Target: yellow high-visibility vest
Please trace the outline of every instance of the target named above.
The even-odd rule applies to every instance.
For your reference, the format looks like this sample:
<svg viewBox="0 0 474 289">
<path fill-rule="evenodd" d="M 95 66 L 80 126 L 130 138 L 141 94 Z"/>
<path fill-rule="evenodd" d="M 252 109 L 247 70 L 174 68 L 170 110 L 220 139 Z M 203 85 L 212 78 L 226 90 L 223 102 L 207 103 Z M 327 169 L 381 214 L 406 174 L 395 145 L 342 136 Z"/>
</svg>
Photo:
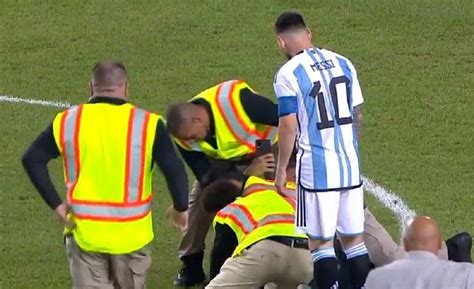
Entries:
<svg viewBox="0 0 474 289">
<path fill-rule="evenodd" d="M 160 116 L 135 107 L 131 104 L 115 105 L 104 103 L 95 103 L 76 106 L 58 114 L 53 123 L 54 137 L 63 160 L 65 181 L 67 192 L 67 202 L 71 209 L 72 218 L 76 225 L 72 232 L 79 247 L 86 251 L 116 254 L 125 254 L 138 250 L 150 242 L 153 238 L 151 210 L 152 190 L 152 152 L 157 124 Z"/>
<path fill-rule="evenodd" d="M 287 185 L 288 194 L 284 196 L 279 194 L 276 190 L 273 183 L 257 177 L 250 177 L 245 184 L 243 196 L 225 207 L 217 213 L 214 219 L 214 227 L 216 223 L 228 225 L 235 233 L 238 241 L 238 245 L 233 253 L 233 257 L 239 255 L 244 249 L 257 242 L 272 236 L 285 236 L 299 238 L 306 238 L 306 235 L 297 233 L 295 225 L 295 202 L 294 191 L 295 187 L 294 183 Z"/>
<path fill-rule="evenodd" d="M 247 83 L 237 80 L 230 80 L 217 85 L 201 92 L 190 101 L 203 99 L 209 103 L 215 124 L 215 132 L 217 148 L 215 148 L 204 140 L 194 141 L 196 142 L 175 139 L 179 146 L 186 150 L 203 152 L 208 156 L 214 159 L 218 159 L 227 160 L 240 158 L 248 154 L 255 153 L 256 149 L 255 145 L 255 141 L 259 139 L 270 139 L 273 144 L 276 140 L 277 128 L 270 126 L 252 122 L 243 108 L 240 98 L 240 91 L 246 88 L 252 90 Z"/>
</svg>

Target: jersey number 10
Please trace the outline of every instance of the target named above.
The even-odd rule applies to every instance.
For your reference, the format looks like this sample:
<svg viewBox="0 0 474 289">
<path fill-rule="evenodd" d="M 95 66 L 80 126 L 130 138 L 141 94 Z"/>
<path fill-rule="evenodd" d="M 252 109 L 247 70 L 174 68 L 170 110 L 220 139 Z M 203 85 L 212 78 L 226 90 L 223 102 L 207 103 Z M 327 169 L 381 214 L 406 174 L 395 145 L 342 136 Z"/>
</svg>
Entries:
<svg viewBox="0 0 474 289">
<path fill-rule="evenodd" d="M 331 100 L 330 102 L 334 109 L 332 115 L 333 115 L 338 125 L 351 124 L 353 121 L 350 105 L 349 85 L 350 81 L 346 76 L 339 76 L 331 79 L 329 86 Z M 318 130 L 321 130 L 334 127 L 334 121 L 333 117 L 329 118 L 326 106 L 324 95 L 321 89 L 321 83 L 319 81 L 313 83 L 313 87 L 310 93 L 310 96 L 317 100 L 318 107 L 320 118 L 320 122 L 317 123 Z M 342 99 L 341 103 L 339 100 L 338 89 L 342 85 L 344 85 L 346 99 Z"/>
</svg>

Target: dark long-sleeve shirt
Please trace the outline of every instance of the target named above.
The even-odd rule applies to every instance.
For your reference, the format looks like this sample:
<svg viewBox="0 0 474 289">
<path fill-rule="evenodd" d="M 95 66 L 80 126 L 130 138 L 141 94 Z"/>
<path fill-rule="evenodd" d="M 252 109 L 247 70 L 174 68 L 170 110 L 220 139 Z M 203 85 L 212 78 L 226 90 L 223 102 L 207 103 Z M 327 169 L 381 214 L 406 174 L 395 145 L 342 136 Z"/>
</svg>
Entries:
<svg viewBox="0 0 474 289">
<path fill-rule="evenodd" d="M 48 171 L 47 164 L 50 160 L 57 158 L 60 154 L 54 138 L 52 123 L 40 134 L 23 155 L 22 162 L 25 169 L 33 184 L 47 204 L 53 209 L 60 205 L 62 201 L 52 182 Z M 188 186 L 187 177 L 183 163 L 177 155 L 173 143 L 163 122 L 160 120 L 157 125 L 152 154 L 153 161 L 159 166 L 165 177 L 173 202 L 174 208 L 179 211 L 185 211 L 188 207 Z M 108 103 L 114 105 L 120 105 L 126 102 L 120 99 L 104 97 L 94 97 L 88 103 Z"/>
<path fill-rule="evenodd" d="M 219 274 L 221 268 L 227 258 L 231 257 L 233 252 L 238 245 L 238 241 L 236 236 L 233 230 L 227 225 L 217 223 L 215 227 L 215 235 L 214 244 L 211 252 L 210 269 L 210 279 L 212 280 L 215 276 Z"/>
<path fill-rule="evenodd" d="M 278 106 L 268 98 L 257 94 L 253 92 L 250 89 L 246 88 L 241 90 L 240 95 L 240 99 L 244 110 L 252 122 L 272 126 L 278 126 Z M 195 151 L 188 151 L 180 147 L 179 148 L 181 155 L 182 153 L 183 158 L 193 172 L 197 180 L 201 183 L 203 178 L 211 166 L 211 163 L 209 159 L 204 153 Z M 212 146 L 217 147 L 214 133 L 205 140 Z M 202 100 L 197 100 L 196 103 L 203 105 L 211 112 L 209 104 Z M 212 122 L 211 127 L 211 134 L 214 130 L 214 125 Z"/>
</svg>

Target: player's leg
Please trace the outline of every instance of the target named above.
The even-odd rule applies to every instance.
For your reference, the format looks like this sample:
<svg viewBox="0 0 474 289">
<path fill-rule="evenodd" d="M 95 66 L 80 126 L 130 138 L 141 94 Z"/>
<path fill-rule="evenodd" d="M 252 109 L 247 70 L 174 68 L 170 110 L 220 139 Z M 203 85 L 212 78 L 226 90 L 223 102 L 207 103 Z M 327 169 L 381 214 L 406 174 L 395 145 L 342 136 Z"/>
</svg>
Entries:
<svg viewBox="0 0 474 289">
<path fill-rule="evenodd" d="M 337 221 L 337 214 L 339 203 L 339 192 L 326 192 L 322 193 L 308 192 L 300 186 L 297 191 L 297 216 L 296 225 L 299 232 L 307 234 L 310 239 L 309 245 L 312 255 L 314 267 L 314 278 L 311 284 L 312 288 L 327 289 L 334 288 L 338 281 L 338 262 L 335 252 L 333 242 Z"/>
<path fill-rule="evenodd" d="M 197 180 L 193 185 L 189 198 L 189 219 L 188 226 L 184 234 L 181 242 L 179 246 L 179 256 L 183 263 L 183 265 L 174 284 L 178 286 L 190 286 L 197 285 L 205 281 L 205 276 L 203 266 L 203 261 L 206 237 L 212 222 L 212 215 L 206 212 L 199 202 L 202 190 Z"/>
<path fill-rule="evenodd" d="M 363 190 L 360 186 L 359 188 L 341 192 L 338 215 L 337 230 L 340 241 L 345 253 L 349 270 L 351 285 L 353 289 L 363 288 L 366 279 L 371 267 L 371 265 L 367 249 L 365 245 L 363 237 L 364 227 L 364 210 L 363 206 L 364 200 Z"/>
</svg>

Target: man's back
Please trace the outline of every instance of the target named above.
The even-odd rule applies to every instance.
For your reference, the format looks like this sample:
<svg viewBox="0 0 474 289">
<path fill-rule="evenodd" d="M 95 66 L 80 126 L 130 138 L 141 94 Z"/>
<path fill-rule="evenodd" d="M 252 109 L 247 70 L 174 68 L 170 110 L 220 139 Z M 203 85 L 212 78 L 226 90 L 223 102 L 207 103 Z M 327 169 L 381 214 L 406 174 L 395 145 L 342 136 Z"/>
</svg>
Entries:
<svg viewBox="0 0 474 289">
<path fill-rule="evenodd" d="M 58 113 L 51 124 L 35 139 L 22 157 L 22 162 L 29 177 L 39 193 L 65 226 L 65 243 L 74 288 L 144 288 L 151 257 L 149 244 L 153 238 L 153 224 L 151 216 L 152 185 L 152 160 L 164 174 L 175 205 L 168 210 L 170 218 L 178 226 L 186 226 L 187 215 L 182 213 L 187 207 L 187 179 L 184 167 L 175 153 L 174 148 L 163 121 L 157 115 L 138 108 L 128 103 L 128 85 L 126 67 L 120 62 L 104 61 L 95 65 L 92 71 L 90 82 L 91 96 L 87 102 Z M 59 156 L 63 158 L 67 200 L 63 202 L 51 180 L 47 165 L 49 161 Z"/>
<path fill-rule="evenodd" d="M 126 189 L 133 203 L 137 201 L 138 195 L 142 195 L 136 188 L 149 189 L 152 183 L 143 183 L 143 172 L 152 171 L 152 150 L 158 118 L 155 114 L 139 109 L 128 103 L 124 103 L 119 105 L 106 103 L 87 103 L 80 106 L 72 108 L 58 115 L 57 119 L 54 123 L 54 132 L 56 141 L 59 148 L 64 147 L 63 156 L 70 184 L 80 187 L 83 185 L 87 186 L 87 194 L 92 194 L 100 201 L 106 196 L 116 202 L 123 201 L 124 178 L 129 186 Z M 118 172 L 116 168 L 125 168 L 125 170 Z"/>
<path fill-rule="evenodd" d="M 353 108 L 363 103 L 363 99 L 355 68 L 347 58 L 325 49 L 311 48 L 302 51 L 291 59 L 280 69 L 275 78 L 275 89 L 280 100 L 286 96 L 296 96 L 298 105 L 298 133 L 297 142 L 300 149 L 300 158 L 302 166 L 301 184 L 307 189 L 322 190 L 353 187 L 360 185 L 360 180 L 357 136 L 353 124 Z"/>
<path fill-rule="evenodd" d="M 361 116 L 359 106 L 364 102 L 355 69 L 348 59 L 333 52 L 315 47 L 311 31 L 306 25 L 301 14 L 293 12 L 284 12 L 276 19 L 275 26 L 279 47 L 290 60 L 280 69 L 275 78 L 274 89 L 278 98 L 279 116 L 278 136 L 279 140 L 279 163 L 276 171 L 275 184 L 280 193 L 286 178 L 284 169 L 296 137 L 298 166 L 297 229 L 310 237 L 310 249 L 313 253 L 315 282 L 319 288 L 326 289 L 337 287 L 338 271 L 338 261 L 335 255 L 332 240 L 337 230 L 351 270 L 351 287 L 358 289 L 362 288 L 370 268 L 370 262 L 361 234 L 363 230 L 363 193 L 359 168 L 358 145 L 357 133 L 360 129 Z"/>
<path fill-rule="evenodd" d="M 458 263 L 441 260 L 431 253 L 422 251 L 410 251 L 408 259 L 398 260 L 388 265 L 376 269 L 369 274 L 366 285 L 366 289 L 398 289 L 402 288 L 419 289 L 455 289 L 474 288 L 474 265 L 467 263 Z"/>
<path fill-rule="evenodd" d="M 112 102 L 110 98 L 97 97 L 91 102 L 74 107 L 58 114 L 53 122 L 53 135 L 64 162 L 66 186 L 68 191 L 68 202 L 77 228 L 73 231 L 75 240 L 82 249 L 91 251 L 120 254 L 137 250 L 151 241 L 153 237 L 151 218 L 152 180 L 152 153 L 159 116 L 138 108 L 124 101 L 119 104 L 94 102 L 102 100 Z M 122 237 L 134 235 L 133 239 Z"/>
<path fill-rule="evenodd" d="M 257 177 L 250 177 L 247 181 L 244 187 L 243 197 L 236 200 L 219 211 L 216 215 L 215 222 L 225 224 L 234 229 L 239 243 L 233 255 L 238 255 L 242 250 L 254 243 L 270 236 L 285 236 L 301 238 L 305 238 L 305 235 L 296 233 L 294 221 L 295 221 L 295 202 L 294 198 L 283 196 L 277 193 L 272 182 L 267 181 Z M 294 188 L 294 184 L 289 182 L 287 190 L 291 193 Z"/>
</svg>

